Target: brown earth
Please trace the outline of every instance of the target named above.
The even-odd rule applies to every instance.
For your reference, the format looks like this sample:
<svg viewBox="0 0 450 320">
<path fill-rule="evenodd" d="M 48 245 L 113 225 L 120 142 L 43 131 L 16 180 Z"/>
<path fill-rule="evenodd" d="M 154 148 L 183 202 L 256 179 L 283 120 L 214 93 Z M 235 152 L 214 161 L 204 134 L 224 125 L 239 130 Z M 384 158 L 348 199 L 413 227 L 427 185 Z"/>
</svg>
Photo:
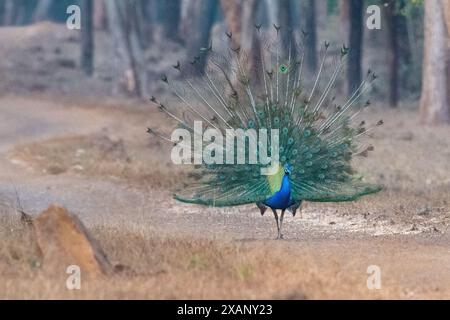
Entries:
<svg viewBox="0 0 450 320">
<path fill-rule="evenodd" d="M 160 114 L 137 105 L 93 104 L 89 101 L 68 101 L 41 96 L 24 98 L 9 96 L 0 100 L 0 114 L 9 119 L 1 124 L 1 191 L 3 203 L 3 213 L 1 254 L 2 281 L 0 286 L 3 298 L 49 298 L 53 297 L 110 298 L 144 297 L 149 298 L 428 298 L 450 298 L 449 195 L 450 169 L 448 160 L 450 149 L 449 127 L 418 128 L 416 113 L 409 111 L 398 112 L 382 111 L 367 115 L 369 121 L 383 116 L 387 125 L 370 138 L 376 149 L 369 158 L 358 161 L 357 165 L 368 178 L 386 186 L 383 192 L 351 203 L 306 203 L 298 216 L 286 216 L 285 241 L 274 241 L 275 229 L 273 218 L 269 215 L 261 217 L 255 206 L 220 209 L 180 204 L 171 199 L 171 189 L 183 174 L 182 170 L 170 165 L 168 148 L 145 134 L 146 125 L 171 126 Z M 79 216 L 94 233 L 110 259 L 124 273 L 107 280 L 85 283 L 85 289 L 75 293 L 66 291 L 63 283 L 55 283 L 41 275 L 39 267 L 34 266 L 23 229 L 14 210 L 17 206 L 34 215 L 53 202 L 61 203 Z M 381 267 L 382 288 L 377 290 L 366 289 L 367 269 L 371 264 Z M 30 280 L 34 289 L 21 291 L 14 288 L 26 288 Z"/>
</svg>

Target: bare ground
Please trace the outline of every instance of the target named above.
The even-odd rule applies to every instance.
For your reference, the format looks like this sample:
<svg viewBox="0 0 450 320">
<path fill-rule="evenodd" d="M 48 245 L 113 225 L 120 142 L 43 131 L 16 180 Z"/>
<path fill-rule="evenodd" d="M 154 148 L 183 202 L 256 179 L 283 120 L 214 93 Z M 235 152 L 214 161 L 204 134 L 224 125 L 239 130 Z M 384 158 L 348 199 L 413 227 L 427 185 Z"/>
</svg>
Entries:
<svg viewBox="0 0 450 320">
<path fill-rule="evenodd" d="M 261 217 L 254 206 L 220 209 L 179 204 L 171 199 L 171 189 L 183 175 L 183 170 L 170 165 L 168 148 L 145 134 L 146 125 L 151 124 L 167 127 L 171 124 L 159 114 L 138 103 L 59 99 L 39 95 L 28 97 L 4 96 L 0 101 L 0 115 L 4 120 L 0 126 L 0 192 L 3 205 L 0 253 L 0 298 L 319 298 L 450 298 L 450 234 L 449 230 L 450 132 L 449 127 L 419 128 L 415 112 L 409 111 L 381 111 L 367 115 L 369 121 L 383 117 L 387 125 L 370 138 L 377 150 L 368 158 L 356 164 L 368 178 L 385 186 L 385 191 L 352 203 L 304 204 L 301 215 L 286 218 L 284 241 L 274 241 L 275 229 L 273 217 L 269 215 Z M 86 281 L 81 291 L 71 292 L 65 289 L 65 280 L 47 279 L 34 262 L 27 237 L 14 211 L 19 206 L 33 215 L 44 209 L 52 202 L 60 203 L 82 218 L 103 246 L 112 262 L 121 265 L 122 273 L 111 278 Z M 381 268 L 382 286 L 380 290 L 369 290 L 366 285 L 369 265 L 377 265 Z"/>
</svg>

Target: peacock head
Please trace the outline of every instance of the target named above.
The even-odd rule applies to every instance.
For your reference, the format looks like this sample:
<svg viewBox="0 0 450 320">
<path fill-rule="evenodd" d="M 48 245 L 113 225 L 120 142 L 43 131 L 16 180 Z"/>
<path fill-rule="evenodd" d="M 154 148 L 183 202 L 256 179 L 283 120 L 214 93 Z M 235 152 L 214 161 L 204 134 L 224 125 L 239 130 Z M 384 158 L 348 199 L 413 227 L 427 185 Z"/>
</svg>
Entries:
<svg viewBox="0 0 450 320">
<path fill-rule="evenodd" d="M 292 166 L 288 163 L 287 162 L 284 166 L 284 171 L 285 175 L 290 175 L 292 170 Z"/>
</svg>

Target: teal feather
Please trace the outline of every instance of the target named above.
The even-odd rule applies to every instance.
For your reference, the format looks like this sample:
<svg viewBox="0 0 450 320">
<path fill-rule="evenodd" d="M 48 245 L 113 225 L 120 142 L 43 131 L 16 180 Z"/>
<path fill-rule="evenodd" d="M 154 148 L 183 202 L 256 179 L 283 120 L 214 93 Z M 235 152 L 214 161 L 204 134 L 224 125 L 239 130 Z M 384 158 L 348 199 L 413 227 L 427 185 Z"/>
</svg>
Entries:
<svg viewBox="0 0 450 320">
<path fill-rule="evenodd" d="M 279 138 L 281 167 L 290 165 L 289 184 L 290 199 L 288 207 L 294 206 L 294 213 L 301 201 L 351 201 L 365 195 L 378 192 L 381 187 L 363 183 L 351 165 L 352 158 L 362 146 L 362 140 L 369 129 L 352 126 L 353 120 L 368 103 L 360 103 L 363 96 L 370 88 L 376 76 L 370 70 L 361 84 L 340 106 L 336 106 L 334 95 L 337 81 L 344 65 L 347 51 L 345 47 L 335 57 L 329 53 L 330 44 L 325 42 L 318 74 L 310 79 L 304 78 L 303 63 L 303 50 L 296 45 L 294 50 L 283 48 L 279 40 L 282 30 L 277 30 L 272 38 L 260 36 L 261 49 L 251 70 L 247 70 L 249 59 L 256 52 L 245 52 L 231 48 L 224 54 L 217 53 L 212 46 L 208 51 L 208 65 L 202 76 L 192 70 L 193 77 L 187 76 L 192 65 L 182 65 L 177 69 L 186 70 L 180 81 L 164 75 L 165 82 L 177 98 L 175 109 L 152 99 L 163 111 L 192 133 L 193 121 L 200 120 L 224 133 L 226 129 L 279 129 Z M 261 175 L 259 170 L 266 166 L 258 163 L 253 165 L 223 164 L 202 164 L 194 169 L 197 178 L 193 181 L 188 181 L 186 186 L 174 194 L 174 198 L 182 202 L 221 207 L 257 203 L 263 213 L 263 207 L 281 186 L 283 172 L 277 172 L 278 178 Z M 246 160 L 252 155 L 245 147 Z M 236 156 L 239 147 L 235 145 L 233 150 Z M 228 151 L 224 145 L 223 155 Z M 257 149 L 253 156 L 259 157 Z M 211 142 L 203 142 L 204 147 Z"/>
</svg>

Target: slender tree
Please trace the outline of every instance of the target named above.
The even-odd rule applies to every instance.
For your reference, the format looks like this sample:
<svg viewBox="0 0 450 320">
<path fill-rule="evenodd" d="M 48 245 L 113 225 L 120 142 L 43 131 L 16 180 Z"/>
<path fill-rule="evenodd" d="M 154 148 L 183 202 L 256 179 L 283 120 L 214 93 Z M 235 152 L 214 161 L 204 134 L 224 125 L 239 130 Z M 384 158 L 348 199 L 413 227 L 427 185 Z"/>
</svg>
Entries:
<svg viewBox="0 0 450 320">
<path fill-rule="evenodd" d="M 96 29 L 105 29 L 106 27 L 106 21 L 107 21 L 106 17 L 104 0 L 94 0 L 94 7 L 93 22 L 95 30 Z"/>
<path fill-rule="evenodd" d="M 92 75 L 94 67 L 93 65 L 94 55 L 94 30 L 93 25 L 94 5 L 93 0 L 82 0 L 81 5 L 81 66 L 85 73 L 90 76 Z"/>
<path fill-rule="evenodd" d="M 243 4 L 241 0 L 221 0 L 220 2 L 222 10 L 228 31 L 227 30 L 228 34 L 232 36 L 231 37 L 232 44 L 236 49 L 241 43 L 241 29 L 243 20 L 241 15 L 242 11 L 242 6 Z"/>
<path fill-rule="evenodd" d="M 256 20 L 256 15 L 258 11 L 258 7 L 259 1 L 255 0 L 249 0 L 245 1 L 237 0 L 221 0 L 221 6 L 227 27 L 227 33 L 230 40 L 230 45 L 232 49 L 240 48 L 240 52 L 248 56 L 248 58 L 244 59 L 245 65 L 243 66 L 250 75 L 251 81 L 255 83 L 259 81 L 258 72 L 254 67 L 256 64 L 256 59 L 259 59 L 260 45 L 256 35 L 257 30 L 255 26 L 259 24 Z M 234 78 L 230 80 L 234 82 L 238 81 L 237 74 L 233 74 Z M 236 65 L 231 69 L 237 69 L 237 59 L 231 62 Z"/>
<path fill-rule="evenodd" d="M 250 53 L 249 57 L 245 66 L 244 66 L 249 73 L 253 82 L 256 83 L 260 83 L 262 79 L 260 77 L 260 70 L 257 70 L 257 61 L 261 58 L 260 53 L 260 43 L 257 36 L 257 30 L 255 26 L 260 22 L 255 21 L 260 1 L 256 0 L 248 0 L 243 3 L 242 8 L 241 26 L 240 39 L 240 46 L 244 52 Z"/>
<path fill-rule="evenodd" d="M 38 22 L 36 21 L 41 21 L 49 18 L 50 10 L 53 4 L 53 0 L 39 0 L 33 15 L 33 21 Z"/>
<path fill-rule="evenodd" d="M 17 17 L 18 5 L 18 1 L 14 2 L 14 0 L 5 0 L 4 9 L 4 18 L 3 16 L 4 25 L 14 25 Z"/>
<path fill-rule="evenodd" d="M 195 14 L 196 6 L 196 1 L 198 0 L 183 0 L 181 6 L 181 15 L 180 30 L 179 30 L 181 38 L 185 39 L 189 36 L 188 35 L 193 28 L 193 23 L 192 18 Z M 156 16 L 155 11 L 157 10 L 152 10 L 153 15 L 153 19 L 154 19 L 156 23 Z M 152 0 L 150 1 L 154 2 L 153 7 L 154 9 L 156 6 L 156 1 L 158 0 Z"/>
<path fill-rule="evenodd" d="M 142 46 L 140 44 L 136 25 L 137 21 L 136 16 L 136 0 L 120 1 L 122 0 L 109 0 L 104 3 L 108 19 L 108 24 L 113 38 L 117 62 L 117 79 L 115 89 L 116 92 L 124 85 L 127 91 L 144 98 L 148 97 L 147 74 Z"/>
<path fill-rule="evenodd" d="M 317 45 L 316 15 L 316 1 L 312 0 L 309 0 L 306 2 L 304 19 L 305 21 L 305 30 L 307 34 L 305 41 L 306 49 L 306 58 L 307 64 L 311 72 L 315 71 L 317 67 L 317 53 L 316 49 Z"/>
<path fill-rule="evenodd" d="M 434 124 L 450 121 L 450 106 L 449 102 L 450 80 L 448 68 L 449 67 L 448 38 L 449 30 L 447 28 L 450 21 L 446 25 L 445 12 L 448 8 L 445 0 L 428 0 L 423 2 L 425 7 L 424 30 L 424 50 L 423 73 L 420 109 L 421 121 L 425 124 Z"/>
<path fill-rule="evenodd" d="M 348 45 L 349 37 L 350 23 L 350 19 L 349 15 L 350 13 L 350 1 L 348 0 L 340 0 L 339 5 L 339 14 L 340 30 L 342 35 L 342 39 L 341 40 L 347 45 Z"/>
<path fill-rule="evenodd" d="M 210 35 L 211 29 L 215 20 L 215 14 L 218 7 L 218 1 L 202 0 L 193 0 L 195 16 L 192 18 L 192 24 L 189 28 L 188 34 L 189 40 L 187 44 L 188 60 L 194 61 L 197 67 L 197 71 L 203 73 L 207 59 L 207 50 L 200 51 L 201 48 L 208 48 L 210 44 Z"/>
<path fill-rule="evenodd" d="M 264 0 L 267 14 L 268 20 L 268 25 L 271 26 L 276 23 L 279 23 L 278 19 L 279 17 L 279 12 L 278 14 L 279 7 L 278 0 Z M 293 0 L 296 1 L 298 2 L 298 0 Z"/>
<path fill-rule="evenodd" d="M 398 86 L 399 74 L 399 68 L 400 48 L 398 36 L 399 31 L 400 27 L 400 16 L 397 11 L 394 0 L 388 2 L 386 11 L 388 24 L 389 56 L 389 103 L 391 107 L 396 107 L 398 102 L 398 98 L 399 90 Z"/>
<path fill-rule="evenodd" d="M 316 9 L 316 22 L 317 28 L 321 30 L 325 30 L 327 28 L 328 10 L 328 1 L 316 1 L 316 5 L 315 3 Z"/>
<path fill-rule="evenodd" d="M 447 85 L 448 101 L 450 100 L 450 1 L 446 1 L 444 2 L 445 14 L 445 18 L 447 29 Z M 448 108 L 449 109 L 450 109 L 450 102 L 448 102 Z M 449 110 L 448 109 L 449 114 L 450 114 L 450 110 Z M 450 121 L 450 116 L 449 117 L 449 123 Z"/>
<path fill-rule="evenodd" d="M 164 1 L 164 5 L 163 9 L 164 13 L 163 28 L 165 37 L 172 40 L 176 41 L 180 41 L 179 32 L 179 28 L 181 16 L 181 0 L 171 0 L 169 1 Z"/>
<path fill-rule="evenodd" d="M 362 53 L 363 31 L 363 1 L 359 0 L 342 0 L 345 1 L 349 1 L 348 7 L 350 20 L 349 29 L 349 38 L 348 42 L 350 48 L 347 66 L 347 94 L 351 93 L 354 89 L 358 87 L 362 78 Z"/>
<path fill-rule="evenodd" d="M 0 2 L 0 25 L 3 25 L 4 21 L 4 17 L 5 11 L 4 13 L 5 7 L 5 2 L 6 1 L 2 0 Z"/>
</svg>

